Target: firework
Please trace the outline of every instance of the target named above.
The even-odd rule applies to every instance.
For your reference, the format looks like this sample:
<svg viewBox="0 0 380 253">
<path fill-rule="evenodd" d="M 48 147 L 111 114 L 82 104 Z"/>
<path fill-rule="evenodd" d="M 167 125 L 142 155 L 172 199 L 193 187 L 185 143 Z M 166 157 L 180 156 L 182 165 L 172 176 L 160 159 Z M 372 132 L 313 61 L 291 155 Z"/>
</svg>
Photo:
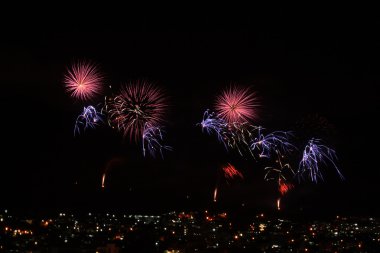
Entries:
<svg viewBox="0 0 380 253">
<path fill-rule="evenodd" d="M 264 177 L 265 180 L 276 180 L 278 185 L 278 190 L 282 197 L 283 196 L 290 190 L 295 186 L 287 181 L 287 176 L 290 172 L 293 177 L 294 173 L 294 172 L 289 164 L 290 163 L 284 163 L 283 160 L 284 158 L 278 150 L 275 151 L 277 158 L 275 162 L 275 166 L 267 167 L 264 169 L 268 171 L 267 172 Z M 280 210 L 280 206 L 281 198 L 280 196 L 277 200 L 277 210 L 281 211 Z"/>
<path fill-rule="evenodd" d="M 101 180 L 101 187 L 104 188 L 105 188 L 106 180 L 107 176 L 111 169 L 117 166 L 121 166 L 124 162 L 126 160 L 122 157 L 115 157 L 111 159 L 106 163 L 104 172 L 103 172 Z"/>
<path fill-rule="evenodd" d="M 311 139 L 305 147 L 302 159 L 299 164 L 299 168 L 297 172 L 299 178 L 310 177 L 312 182 L 317 183 L 319 178 L 323 180 L 323 176 L 320 169 L 321 165 L 327 166 L 329 164 L 333 166 L 336 170 L 341 179 L 345 179 L 341 173 L 336 164 L 337 157 L 334 150 L 322 144 L 322 141 L 319 139 Z"/>
<path fill-rule="evenodd" d="M 284 162 L 283 159 L 285 158 L 277 149 L 275 153 L 276 157 L 275 164 L 271 166 L 266 167 L 265 170 L 267 171 L 264 177 L 264 179 L 268 181 L 271 180 L 276 180 L 280 185 L 281 180 L 287 181 L 287 178 L 290 177 L 289 175 L 293 176 L 295 174 L 289 163 Z"/>
<path fill-rule="evenodd" d="M 293 177 L 294 173 L 294 172 L 289 164 L 290 163 L 285 163 L 283 162 L 284 156 L 281 155 L 280 151 L 276 150 L 275 153 L 277 158 L 275 162 L 275 166 L 267 167 L 264 169 L 267 170 L 267 171 L 264 178 L 266 180 L 276 180 L 276 181 L 278 185 L 278 190 L 282 197 L 284 195 L 295 186 L 287 181 L 287 179 L 290 172 Z M 277 199 L 277 209 L 280 210 L 280 205 L 281 197 Z"/>
<path fill-rule="evenodd" d="M 224 174 L 224 177 L 228 180 L 235 179 L 233 178 L 238 178 L 242 179 L 244 178 L 242 174 L 232 165 L 228 163 L 228 165 L 223 167 L 222 169 Z"/>
<path fill-rule="evenodd" d="M 290 190 L 294 188 L 294 185 L 285 181 L 284 179 L 280 178 L 279 177 L 278 184 L 278 188 L 281 195 L 282 196 L 283 196 Z M 280 206 L 281 196 L 277 201 L 277 209 L 280 210 Z"/>
<path fill-rule="evenodd" d="M 258 106 L 257 101 L 256 94 L 248 88 L 231 87 L 223 91 L 222 94 L 217 97 L 216 104 L 215 108 L 220 118 L 224 119 L 227 123 L 246 122 L 257 117 L 256 108 Z"/>
<path fill-rule="evenodd" d="M 213 201 L 216 202 L 217 202 L 217 197 L 218 189 L 219 188 L 215 187 L 213 197 Z"/>
<path fill-rule="evenodd" d="M 276 131 L 266 135 L 262 134 L 263 127 L 257 127 L 257 133 L 258 131 L 257 137 L 254 138 L 250 144 L 252 151 L 257 150 L 260 152 L 259 156 L 269 158 L 273 152 L 280 151 L 284 154 L 289 153 L 297 148 L 289 142 L 289 138 L 293 136 L 292 132 Z"/>
<path fill-rule="evenodd" d="M 279 193 L 280 191 L 281 195 L 285 195 L 288 191 L 294 188 L 294 185 L 285 181 L 284 179 L 280 178 L 279 179 Z"/>
<path fill-rule="evenodd" d="M 226 147 L 225 138 L 226 140 L 227 127 L 227 123 L 222 119 L 217 116 L 214 112 L 210 112 L 209 110 L 206 110 L 203 115 L 203 117 L 202 121 L 197 125 L 201 125 L 202 129 L 203 130 L 204 130 L 209 134 L 215 133 L 217 136 L 218 140 L 224 144 Z"/>
<path fill-rule="evenodd" d="M 256 127 L 252 125 L 247 122 L 242 123 L 234 122 L 236 123 L 229 124 L 228 127 L 228 132 L 226 132 L 225 140 L 229 148 L 237 150 L 240 155 L 243 156 L 247 153 L 254 157 L 254 155 L 251 150 L 250 145 L 251 140 L 253 136 L 253 134 L 256 130 Z"/>
<path fill-rule="evenodd" d="M 171 147 L 163 145 L 162 143 L 163 139 L 163 136 L 162 131 L 160 127 L 152 126 L 147 123 L 146 124 L 144 128 L 142 144 L 143 148 L 143 154 L 145 157 L 146 151 L 147 148 L 149 152 L 154 158 L 156 153 L 156 152 L 160 152 L 162 159 L 163 157 L 163 150 L 172 150 Z"/>
<path fill-rule="evenodd" d="M 230 149 L 235 150 L 242 156 L 247 153 L 253 155 L 250 148 L 250 144 L 253 134 L 256 129 L 256 127 L 246 122 L 241 123 L 237 122 L 232 123 L 228 123 L 223 119 L 219 117 L 216 113 L 205 110 L 203 117 L 202 122 L 198 124 L 209 134 L 215 133 L 219 141 L 224 144 L 225 148 L 228 150 Z"/>
<path fill-rule="evenodd" d="M 285 175 L 284 176 L 284 172 L 288 170 L 292 172 L 294 172 L 293 171 L 288 163 L 284 164 L 281 164 L 281 162 L 276 161 L 276 165 L 277 163 L 279 166 L 279 168 L 271 166 L 265 167 L 264 171 L 265 169 L 267 171 L 264 177 L 264 178 L 266 181 L 275 180 L 279 180 L 279 178 L 283 178 L 285 180 L 287 179 Z"/>
<path fill-rule="evenodd" d="M 110 126 L 115 127 L 122 132 L 124 136 L 128 136 L 136 141 L 142 138 L 145 126 L 148 124 L 152 126 L 156 126 L 161 125 L 165 111 L 167 107 L 166 98 L 160 89 L 147 82 L 138 81 L 125 86 L 121 89 L 120 94 L 112 98 L 106 99 L 105 109 L 108 113 Z"/>
<path fill-rule="evenodd" d="M 103 80 L 103 76 L 100 74 L 96 65 L 89 62 L 78 62 L 71 65 L 67 70 L 67 72 L 64 76 L 64 81 L 67 91 L 73 98 L 83 100 L 83 101 L 91 99 L 102 92 Z"/>
<path fill-rule="evenodd" d="M 102 118 L 102 114 L 96 110 L 96 108 L 92 106 L 87 106 L 89 107 L 84 107 L 83 112 L 77 117 L 74 128 L 74 136 L 77 132 L 79 135 L 81 129 L 82 127 L 84 132 L 87 128 L 94 128 L 101 122 L 103 122 Z"/>
<path fill-rule="evenodd" d="M 230 182 L 235 179 L 244 179 L 244 178 L 243 174 L 239 171 L 232 165 L 230 163 L 226 163 L 228 164 L 224 166 L 219 170 L 217 172 L 217 178 L 216 185 L 214 190 L 214 194 L 213 201 L 216 202 L 217 200 L 218 189 L 220 185 L 220 183 L 222 183 L 221 179 L 224 179 L 228 186 L 229 184 L 230 186 Z"/>
<path fill-rule="evenodd" d="M 102 181 L 101 186 L 103 188 L 105 188 L 105 185 L 106 173 L 103 173 L 102 177 Z"/>
</svg>

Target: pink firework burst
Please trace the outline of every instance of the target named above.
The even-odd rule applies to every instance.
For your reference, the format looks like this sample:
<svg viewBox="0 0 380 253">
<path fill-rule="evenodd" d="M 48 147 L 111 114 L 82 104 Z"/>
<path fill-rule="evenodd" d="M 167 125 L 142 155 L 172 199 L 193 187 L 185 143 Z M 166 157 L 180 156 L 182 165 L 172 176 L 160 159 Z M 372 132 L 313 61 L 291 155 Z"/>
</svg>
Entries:
<svg viewBox="0 0 380 253">
<path fill-rule="evenodd" d="M 217 97 L 216 104 L 215 108 L 219 116 L 229 123 L 241 123 L 246 122 L 257 117 L 256 107 L 258 106 L 256 94 L 252 92 L 250 88 L 246 88 L 234 87 L 231 86 L 230 88 L 223 91 L 222 94 Z"/>
<path fill-rule="evenodd" d="M 118 95 L 113 98 L 109 98 L 106 102 L 106 109 L 108 113 L 110 125 L 118 129 L 123 132 L 124 136 L 130 136 L 131 139 L 139 140 L 143 137 L 143 133 L 145 125 L 155 126 L 157 127 L 161 125 L 167 106 L 167 99 L 162 90 L 149 83 L 141 81 L 137 81 L 123 87 Z"/>
<path fill-rule="evenodd" d="M 228 165 L 222 168 L 222 169 L 224 173 L 225 178 L 228 179 L 232 179 L 236 177 L 243 179 L 244 178 L 242 174 L 232 165 L 228 163 Z"/>
<path fill-rule="evenodd" d="M 83 101 L 91 99 L 95 96 L 101 93 L 102 89 L 103 81 L 103 77 L 98 70 L 97 66 L 89 62 L 84 61 L 80 62 L 77 62 L 71 65 L 67 70 L 67 72 L 64 77 L 64 81 L 67 91 L 73 98 L 82 100 Z"/>
</svg>

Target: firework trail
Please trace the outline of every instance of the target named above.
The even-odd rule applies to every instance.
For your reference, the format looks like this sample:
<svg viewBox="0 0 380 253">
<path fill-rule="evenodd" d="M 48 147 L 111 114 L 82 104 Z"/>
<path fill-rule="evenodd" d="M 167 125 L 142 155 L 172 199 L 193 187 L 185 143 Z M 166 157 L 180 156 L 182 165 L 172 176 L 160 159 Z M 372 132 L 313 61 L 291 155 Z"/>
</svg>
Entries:
<svg viewBox="0 0 380 253">
<path fill-rule="evenodd" d="M 201 122 L 196 125 L 201 125 L 202 129 L 206 131 L 210 135 L 214 133 L 217 135 L 218 140 L 226 146 L 225 140 L 227 131 L 228 131 L 227 124 L 224 120 L 218 117 L 214 112 L 210 112 L 209 110 L 206 110 L 203 115 L 203 118 Z"/>
<path fill-rule="evenodd" d="M 281 178 L 280 177 L 278 182 L 279 184 L 279 191 L 283 197 L 289 190 L 290 190 L 294 188 L 294 185 L 285 181 L 285 180 Z"/>
<path fill-rule="evenodd" d="M 255 157 L 250 147 L 250 143 L 253 136 L 253 134 L 256 130 L 256 127 L 252 125 L 247 122 L 241 123 L 236 122 L 228 125 L 228 132 L 226 132 L 225 141 L 226 139 L 227 146 L 238 151 L 238 153 L 242 156 L 244 156 L 244 154 L 248 153 L 253 157 Z"/>
<path fill-rule="evenodd" d="M 276 180 L 280 185 L 280 180 L 288 181 L 287 180 L 286 175 L 285 173 L 289 174 L 290 172 L 293 176 L 295 174 L 291 167 L 289 163 L 285 163 L 281 160 L 285 157 L 278 151 L 276 151 L 277 158 L 275 161 L 275 166 L 269 166 L 263 169 L 267 171 L 264 177 L 266 181 L 272 180 Z"/>
<path fill-rule="evenodd" d="M 106 173 L 103 173 L 102 177 L 102 181 L 101 186 L 103 188 L 105 188 L 105 185 Z"/>
<path fill-rule="evenodd" d="M 125 160 L 124 158 L 120 157 L 114 157 L 106 163 L 105 169 L 102 175 L 101 182 L 101 188 L 103 188 L 104 190 L 106 183 L 107 175 L 111 169 L 117 166 L 119 166 L 123 164 Z"/>
<path fill-rule="evenodd" d="M 149 152 L 154 158 L 158 150 L 161 155 L 162 159 L 163 157 L 163 150 L 167 150 L 171 151 L 172 150 L 170 146 L 162 145 L 163 137 L 162 131 L 160 127 L 152 126 L 147 123 L 146 123 L 144 128 L 142 142 L 143 155 L 145 156 L 146 154 L 146 150 L 147 148 Z"/>
<path fill-rule="evenodd" d="M 257 117 L 256 107 L 258 106 L 257 101 L 256 94 L 249 89 L 251 88 L 231 87 L 223 91 L 217 98 L 215 108 L 217 112 L 219 117 L 223 119 L 229 123 L 233 123 L 240 122 L 238 123 L 246 122 Z"/>
<path fill-rule="evenodd" d="M 121 89 L 120 94 L 112 98 L 112 97 L 107 98 L 105 108 L 108 114 L 108 120 L 111 127 L 115 127 L 122 132 L 124 136 L 128 136 L 136 141 L 142 138 L 145 126 L 148 124 L 152 126 L 156 126 L 161 125 L 167 107 L 166 98 L 160 89 L 147 82 L 138 81 L 138 82 L 127 85 Z"/>
<path fill-rule="evenodd" d="M 294 188 L 294 185 L 285 181 L 284 179 L 280 178 L 278 180 L 279 187 L 278 185 L 278 188 L 281 195 L 282 196 L 283 196 L 290 190 Z M 279 197 L 277 201 L 277 209 L 280 210 L 280 205 L 281 197 Z"/>
<path fill-rule="evenodd" d="M 240 122 L 228 123 L 223 119 L 221 118 L 215 113 L 208 110 L 207 109 L 204 113 L 201 123 L 196 124 L 201 125 L 202 129 L 206 131 L 209 135 L 215 133 L 218 139 L 225 147 L 228 151 L 229 149 L 236 150 L 242 157 L 246 153 L 248 153 L 253 156 L 254 156 L 251 151 L 250 144 L 253 134 L 256 129 L 257 128 L 247 122 L 239 123 Z"/>
<path fill-rule="evenodd" d="M 292 132 L 276 131 L 266 135 L 262 134 L 263 127 L 257 127 L 257 137 L 253 138 L 253 139 L 250 145 L 252 151 L 258 150 L 260 152 L 259 157 L 264 157 L 269 158 L 273 152 L 279 151 L 285 154 L 289 153 L 294 150 L 296 150 L 295 146 L 288 141 L 293 136 Z"/>
<path fill-rule="evenodd" d="M 91 99 L 102 92 L 104 78 L 100 73 L 96 65 L 85 61 L 77 62 L 71 65 L 64 76 L 64 81 L 66 90 L 73 98 L 78 99 L 83 101 Z"/>
<path fill-rule="evenodd" d="M 264 179 L 267 181 L 271 180 L 275 180 L 277 182 L 278 186 L 278 190 L 281 195 L 278 199 L 277 200 L 277 209 L 280 210 L 280 208 L 281 196 L 284 196 L 287 192 L 293 188 L 294 188 L 294 185 L 288 182 L 287 178 L 289 174 L 293 177 L 295 173 L 294 172 L 291 167 L 289 163 L 284 163 L 283 161 L 284 157 L 279 150 L 275 150 L 276 158 L 275 162 L 275 166 L 266 167 L 265 170 L 267 170 L 266 175 L 265 173 Z"/>
<path fill-rule="evenodd" d="M 271 154 L 277 150 L 281 151 L 284 153 L 289 153 L 297 148 L 288 141 L 294 135 L 290 132 L 276 131 L 264 136 L 262 132 L 263 128 L 254 126 L 246 122 L 238 122 L 228 123 L 213 112 L 206 110 L 203 116 L 202 122 L 198 124 L 209 134 L 215 133 L 219 141 L 224 144 L 227 150 L 232 149 L 236 150 L 242 157 L 247 153 L 254 157 L 255 157 L 253 152 L 257 150 L 260 152 L 259 157 L 270 157 Z"/>
<path fill-rule="evenodd" d="M 336 170 L 341 179 L 345 179 L 341 173 L 336 164 L 337 157 L 335 151 L 327 146 L 323 145 L 320 139 L 311 139 L 305 147 L 302 159 L 299 164 L 299 168 L 296 174 L 302 179 L 306 176 L 310 177 L 312 182 L 317 183 L 318 179 L 319 178 L 323 180 L 323 176 L 319 165 L 326 166 L 330 163 Z"/>
<path fill-rule="evenodd" d="M 264 177 L 266 181 L 272 180 L 276 180 L 280 185 L 281 180 L 287 181 L 287 177 L 289 174 L 293 177 L 295 174 L 289 163 L 282 162 L 284 161 L 282 160 L 286 157 L 278 150 L 275 151 L 276 156 L 275 165 L 273 166 L 269 166 L 263 169 L 267 171 Z"/>
<path fill-rule="evenodd" d="M 228 165 L 224 166 L 222 169 L 224 176 L 227 180 L 231 180 L 235 178 L 237 178 L 244 179 L 243 175 L 232 165 L 228 163 Z"/>
<path fill-rule="evenodd" d="M 82 127 L 84 132 L 87 128 L 94 128 L 100 123 L 98 122 L 103 122 L 101 112 L 98 112 L 95 107 L 91 106 L 87 106 L 89 107 L 84 107 L 83 112 L 77 117 L 74 128 L 74 136 L 76 133 L 80 134 L 80 130 Z"/>
<path fill-rule="evenodd" d="M 229 163 L 226 164 L 228 165 L 223 166 L 218 172 L 216 185 L 214 191 L 214 196 L 213 201 L 216 202 L 217 200 L 218 190 L 220 183 L 221 180 L 220 179 L 222 175 L 226 182 L 228 186 L 232 180 L 239 179 L 244 179 L 244 178 L 243 174 L 239 171 L 232 165 Z"/>
<path fill-rule="evenodd" d="M 213 199 L 214 202 L 217 202 L 217 198 L 218 188 L 217 185 L 214 190 Z"/>
</svg>

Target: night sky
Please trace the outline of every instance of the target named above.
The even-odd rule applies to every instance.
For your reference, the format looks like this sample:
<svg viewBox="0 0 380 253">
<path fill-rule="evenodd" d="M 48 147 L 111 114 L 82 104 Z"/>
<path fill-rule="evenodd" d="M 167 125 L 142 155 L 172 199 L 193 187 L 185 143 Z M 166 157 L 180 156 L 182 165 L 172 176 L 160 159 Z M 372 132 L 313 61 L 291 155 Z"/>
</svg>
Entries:
<svg viewBox="0 0 380 253">
<path fill-rule="evenodd" d="M 201 121 L 204 110 L 212 107 L 217 93 L 232 83 L 253 87 L 260 98 L 259 123 L 269 130 L 295 130 L 298 144 L 303 145 L 308 138 L 320 137 L 337 151 L 340 169 L 347 179 L 341 182 L 332 167 L 326 170 L 325 181 L 316 185 L 309 181 L 301 183 L 283 199 L 284 210 L 290 212 L 303 210 L 308 213 L 377 215 L 380 210 L 376 202 L 379 198 L 378 134 L 380 63 L 379 19 L 367 13 L 306 11 L 302 14 L 282 11 L 254 10 L 251 14 L 233 13 L 187 15 L 180 13 L 168 15 L 140 10 L 126 12 L 124 16 L 94 13 L 76 19 L 61 17 L 32 19 L 6 25 L 0 44 L 2 124 L 1 181 L 1 206 L 32 210 L 65 208 L 126 210 L 133 212 L 159 212 L 179 209 L 224 208 L 233 210 L 243 208 L 254 211 L 275 210 L 276 184 L 263 181 L 265 163 L 259 163 L 248 157 L 244 158 L 233 152 L 226 152 L 216 138 L 203 133 L 197 123 Z M 121 135 L 107 127 L 99 127 L 74 138 L 73 129 L 75 120 L 85 104 L 71 99 L 64 90 L 63 75 L 67 66 L 75 59 L 88 59 L 97 62 L 106 76 L 107 83 L 116 89 L 122 84 L 139 79 L 151 81 L 164 89 L 169 97 L 170 105 L 167 115 L 166 141 L 175 149 L 165 155 L 165 159 L 144 158 L 140 146 L 123 139 Z M 218 203 L 214 204 L 212 198 L 218 168 L 228 162 L 234 164 L 245 176 L 245 181 L 229 186 L 222 183 Z M 101 189 L 101 176 L 108 164 L 110 167 L 105 189 Z M 290 161 L 296 169 L 300 153 Z"/>
</svg>

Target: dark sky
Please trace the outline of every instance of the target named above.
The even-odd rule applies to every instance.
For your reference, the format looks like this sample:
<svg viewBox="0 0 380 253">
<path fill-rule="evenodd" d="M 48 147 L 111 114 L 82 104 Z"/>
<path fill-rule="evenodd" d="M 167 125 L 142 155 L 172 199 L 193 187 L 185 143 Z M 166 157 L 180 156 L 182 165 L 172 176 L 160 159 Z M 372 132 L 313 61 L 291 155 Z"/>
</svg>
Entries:
<svg viewBox="0 0 380 253">
<path fill-rule="evenodd" d="M 2 123 L 1 188 L 1 206 L 32 209 L 76 207 L 83 208 L 110 208 L 146 212 L 158 212 L 175 209 L 219 208 L 240 209 L 243 202 L 248 210 L 272 210 L 277 196 L 275 185 L 263 181 L 265 163 L 258 163 L 249 158 L 245 159 L 232 152 L 227 153 L 215 138 L 203 134 L 196 123 L 200 121 L 204 110 L 212 106 L 216 94 L 233 82 L 246 86 L 252 86 L 258 93 L 262 104 L 259 123 L 269 130 L 294 130 L 298 138 L 296 144 L 302 146 L 310 137 L 323 137 L 328 144 L 336 149 L 341 170 L 347 181 L 340 181 L 335 173 L 326 171 L 326 181 L 317 185 L 307 182 L 299 184 L 283 200 L 285 210 L 292 212 L 302 209 L 314 213 L 378 214 L 377 200 L 379 195 L 378 134 L 380 63 L 379 19 L 370 13 L 358 11 L 344 12 L 308 10 L 301 13 L 255 9 L 251 14 L 235 12 L 230 13 L 186 15 L 182 13 L 169 14 L 140 11 L 127 11 L 125 15 L 93 13 L 73 19 L 63 16 L 30 19 L 4 24 L 4 32 L 0 43 Z M 131 80 L 144 79 L 154 82 L 166 90 L 171 104 L 167 117 L 167 139 L 174 149 L 164 159 L 143 158 L 140 146 L 124 141 L 119 134 L 106 127 L 101 127 L 77 137 L 73 137 L 73 123 L 84 104 L 72 100 L 64 91 L 62 79 L 66 66 L 76 59 L 89 59 L 98 63 L 107 77 L 107 82 L 115 87 Z M 212 195 L 218 168 L 229 161 L 245 174 L 245 181 L 229 186 L 222 184 L 220 190 L 220 203 L 212 204 Z M 108 163 L 114 165 L 109 171 L 106 190 L 100 188 L 101 176 Z M 322 127 L 315 122 L 318 116 L 329 122 Z M 295 168 L 300 157 L 299 153 L 291 161 Z"/>
</svg>

